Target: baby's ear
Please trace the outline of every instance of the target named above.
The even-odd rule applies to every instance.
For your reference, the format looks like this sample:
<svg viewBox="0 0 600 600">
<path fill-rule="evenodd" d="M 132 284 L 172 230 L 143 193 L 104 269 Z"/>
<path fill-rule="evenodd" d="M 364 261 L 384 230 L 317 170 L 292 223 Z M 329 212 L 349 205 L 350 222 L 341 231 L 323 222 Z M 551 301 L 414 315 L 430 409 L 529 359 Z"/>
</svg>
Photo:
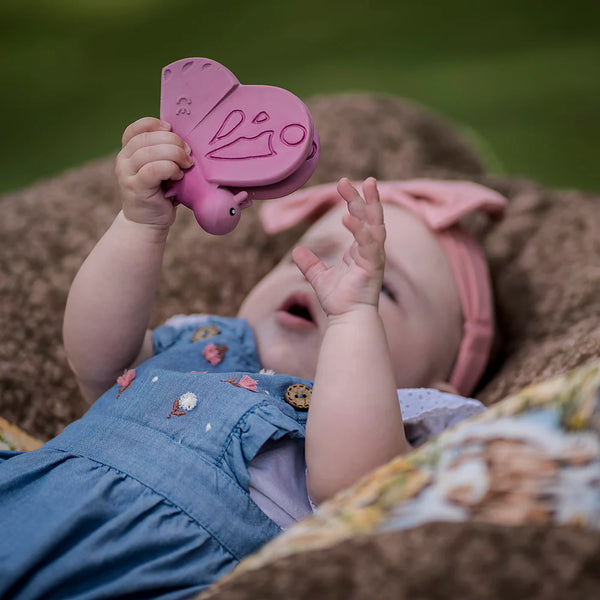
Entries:
<svg viewBox="0 0 600 600">
<path fill-rule="evenodd" d="M 451 384 L 447 382 L 441 381 L 437 381 L 432 384 L 431 388 L 438 390 L 442 392 L 448 393 L 456 395 L 460 395 L 457 389 Z"/>
</svg>

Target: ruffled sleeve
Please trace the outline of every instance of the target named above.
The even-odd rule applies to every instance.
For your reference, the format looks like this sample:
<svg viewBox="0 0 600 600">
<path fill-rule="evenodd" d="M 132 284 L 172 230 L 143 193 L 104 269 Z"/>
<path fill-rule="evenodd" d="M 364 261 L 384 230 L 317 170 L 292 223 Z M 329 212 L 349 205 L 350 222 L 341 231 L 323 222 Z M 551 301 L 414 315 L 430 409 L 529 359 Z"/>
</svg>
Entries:
<svg viewBox="0 0 600 600">
<path fill-rule="evenodd" d="M 477 400 L 439 391 L 435 389 L 422 388 L 414 389 L 401 389 L 397 391 L 407 438 L 414 447 L 419 446 L 454 425 L 485 410 L 485 406 Z"/>
</svg>

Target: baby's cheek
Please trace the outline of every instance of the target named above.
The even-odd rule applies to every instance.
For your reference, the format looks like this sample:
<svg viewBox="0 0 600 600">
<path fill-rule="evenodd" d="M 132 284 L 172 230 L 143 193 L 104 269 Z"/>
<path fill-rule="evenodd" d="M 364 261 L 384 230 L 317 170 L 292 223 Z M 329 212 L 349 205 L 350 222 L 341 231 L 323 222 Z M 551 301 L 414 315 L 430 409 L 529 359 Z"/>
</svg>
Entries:
<svg viewBox="0 0 600 600">
<path fill-rule="evenodd" d="M 436 361 L 435 355 L 444 344 L 432 343 L 431 337 L 411 329 L 410 327 L 399 327 L 391 333 L 386 330 L 397 387 L 427 387 L 434 381 L 433 376 Z"/>
</svg>

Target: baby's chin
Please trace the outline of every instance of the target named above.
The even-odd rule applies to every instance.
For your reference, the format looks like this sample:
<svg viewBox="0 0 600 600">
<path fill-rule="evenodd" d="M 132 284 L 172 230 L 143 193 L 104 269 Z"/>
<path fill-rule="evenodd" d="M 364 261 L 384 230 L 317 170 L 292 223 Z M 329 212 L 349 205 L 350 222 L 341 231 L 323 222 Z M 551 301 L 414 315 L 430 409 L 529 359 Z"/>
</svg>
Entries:
<svg viewBox="0 0 600 600">
<path fill-rule="evenodd" d="M 259 347 L 259 357 L 262 368 L 273 371 L 277 374 L 284 374 L 304 379 L 314 380 L 315 374 L 315 369 L 309 365 L 305 364 L 309 361 L 304 361 L 297 355 L 287 349 L 282 351 L 277 351 L 272 348 L 262 353 Z"/>
<path fill-rule="evenodd" d="M 279 325 L 274 318 L 255 319 L 249 318 L 247 314 L 241 317 L 246 318 L 253 331 L 261 368 L 271 370 L 278 374 L 285 374 L 305 379 L 314 380 L 320 343 L 318 332 L 291 332 Z"/>
</svg>

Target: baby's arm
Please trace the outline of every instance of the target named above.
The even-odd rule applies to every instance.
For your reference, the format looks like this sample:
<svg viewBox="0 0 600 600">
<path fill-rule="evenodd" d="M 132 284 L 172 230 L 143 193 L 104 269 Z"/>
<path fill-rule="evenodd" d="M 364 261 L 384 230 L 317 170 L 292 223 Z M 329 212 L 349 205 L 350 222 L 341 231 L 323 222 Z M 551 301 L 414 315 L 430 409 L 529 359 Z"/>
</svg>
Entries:
<svg viewBox="0 0 600 600">
<path fill-rule="evenodd" d="M 123 148 L 117 157 L 115 166 L 123 209 L 82 265 L 70 289 L 65 314 L 63 334 L 67 355 L 85 397 L 91 402 L 112 385 L 124 369 L 138 364 L 152 355 L 151 338 L 147 331 L 154 294 L 159 282 L 163 254 L 168 232 L 175 218 L 175 207 L 164 196 L 161 186 L 162 180 L 182 178 L 184 169 L 193 163 L 183 140 L 169 131 L 169 125 L 153 118 L 143 118 L 130 125 L 123 134 Z"/>
<path fill-rule="evenodd" d="M 351 484 L 363 475 L 409 449 L 405 436 L 397 395 L 394 372 L 384 329 L 378 310 L 385 260 L 384 248 L 385 228 L 375 180 L 371 177 L 363 185 L 364 200 L 346 178 L 338 183 L 338 190 L 347 203 L 349 214 L 344 216 L 343 223 L 354 236 L 354 242 L 345 254 L 342 263 L 328 268 L 307 248 L 296 248 L 293 253 L 294 260 L 314 289 L 328 317 L 328 324 L 320 352 L 308 417 L 306 437 L 307 484 L 312 501 L 319 503 Z"/>
</svg>

